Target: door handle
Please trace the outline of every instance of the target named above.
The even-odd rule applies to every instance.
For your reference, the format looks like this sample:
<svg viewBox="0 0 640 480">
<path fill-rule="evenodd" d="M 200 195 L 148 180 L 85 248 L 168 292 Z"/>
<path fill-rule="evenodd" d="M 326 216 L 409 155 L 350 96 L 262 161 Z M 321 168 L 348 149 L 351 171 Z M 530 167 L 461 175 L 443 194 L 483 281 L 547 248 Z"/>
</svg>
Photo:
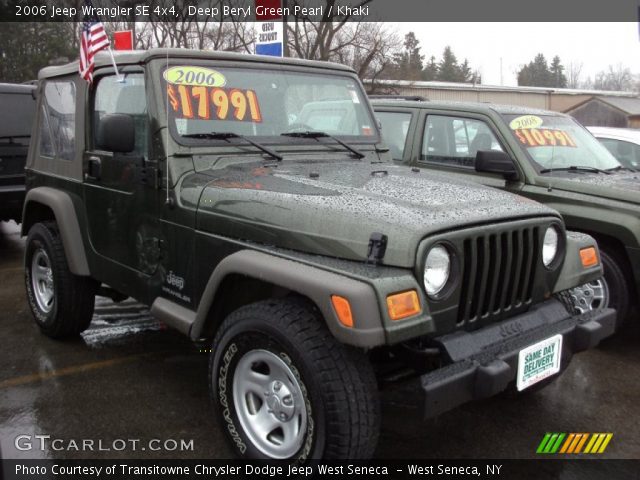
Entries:
<svg viewBox="0 0 640 480">
<path fill-rule="evenodd" d="M 88 158 L 88 166 L 86 176 L 88 178 L 96 180 L 100 180 L 101 176 L 101 158 L 93 156 Z"/>
</svg>

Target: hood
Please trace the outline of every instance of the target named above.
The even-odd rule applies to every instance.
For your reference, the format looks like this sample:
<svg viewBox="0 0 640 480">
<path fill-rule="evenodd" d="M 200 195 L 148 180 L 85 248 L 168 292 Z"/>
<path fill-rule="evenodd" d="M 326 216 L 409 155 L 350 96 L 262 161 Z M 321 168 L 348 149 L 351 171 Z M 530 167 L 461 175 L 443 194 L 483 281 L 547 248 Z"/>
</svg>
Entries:
<svg viewBox="0 0 640 480">
<path fill-rule="evenodd" d="M 419 242 L 431 234 L 478 224 L 495 223 L 538 216 L 559 216 L 554 210 L 528 199 L 478 185 L 441 176 L 425 170 L 421 171 L 385 163 L 368 163 L 352 160 L 344 162 L 284 162 L 265 167 L 263 162 L 237 164 L 193 174 L 183 181 L 181 189 L 183 201 L 195 204 L 198 197 L 197 229 L 214 234 L 311 253 L 355 260 L 366 260 L 370 236 L 376 231 L 388 236 L 388 242 L 383 264 L 404 267 L 413 267 Z"/>
<path fill-rule="evenodd" d="M 560 177 L 541 177 L 540 184 L 544 185 L 547 183 L 555 189 L 619 201 L 640 204 L 640 172 L 617 172 L 608 175 L 604 174 L 578 173 L 570 174 Z"/>
</svg>

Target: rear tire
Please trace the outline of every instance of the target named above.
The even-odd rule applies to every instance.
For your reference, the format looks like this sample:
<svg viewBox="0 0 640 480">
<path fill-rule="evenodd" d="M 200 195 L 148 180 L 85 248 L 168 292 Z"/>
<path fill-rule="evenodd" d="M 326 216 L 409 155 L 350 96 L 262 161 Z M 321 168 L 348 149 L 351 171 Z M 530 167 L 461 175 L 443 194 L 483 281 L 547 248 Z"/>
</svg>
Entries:
<svg viewBox="0 0 640 480">
<path fill-rule="evenodd" d="M 301 299 L 279 299 L 260 302 L 240 308 L 229 316 L 218 330 L 210 359 L 210 393 L 234 452 L 245 459 L 280 459 L 302 463 L 314 458 L 355 459 L 371 457 L 377 445 L 380 418 L 377 386 L 370 363 L 363 353 L 336 341 L 313 306 Z"/>
<path fill-rule="evenodd" d="M 93 279 L 74 275 L 69 270 L 59 230 L 54 222 L 33 224 L 28 234 L 25 253 L 25 283 L 28 303 L 38 326 L 45 335 L 57 339 L 77 336 L 89 326 L 93 313 L 97 284 Z"/>
</svg>

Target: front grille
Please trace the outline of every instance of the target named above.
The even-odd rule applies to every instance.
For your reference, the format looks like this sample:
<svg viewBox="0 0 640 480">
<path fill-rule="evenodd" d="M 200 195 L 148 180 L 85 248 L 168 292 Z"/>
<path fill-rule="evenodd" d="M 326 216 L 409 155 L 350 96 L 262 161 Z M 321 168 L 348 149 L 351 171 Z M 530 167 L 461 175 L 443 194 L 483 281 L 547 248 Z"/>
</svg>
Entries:
<svg viewBox="0 0 640 480">
<path fill-rule="evenodd" d="M 489 318 L 525 306 L 531 302 L 538 261 L 540 257 L 540 226 L 529 226 L 515 230 L 490 233 L 464 239 L 463 244 L 461 299 L 457 322 L 458 327 L 471 326 Z"/>
</svg>

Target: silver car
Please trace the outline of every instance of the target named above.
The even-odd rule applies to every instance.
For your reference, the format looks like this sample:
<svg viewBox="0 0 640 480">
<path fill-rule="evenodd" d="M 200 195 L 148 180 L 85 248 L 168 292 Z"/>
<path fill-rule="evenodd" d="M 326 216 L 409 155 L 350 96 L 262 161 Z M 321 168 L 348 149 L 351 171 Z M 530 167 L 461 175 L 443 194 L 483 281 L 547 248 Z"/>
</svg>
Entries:
<svg viewBox="0 0 640 480">
<path fill-rule="evenodd" d="M 635 169 L 640 169 L 640 130 L 627 128 L 595 127 L 586 127 L 616 158 L 624 167 Z"/>
</svg>

